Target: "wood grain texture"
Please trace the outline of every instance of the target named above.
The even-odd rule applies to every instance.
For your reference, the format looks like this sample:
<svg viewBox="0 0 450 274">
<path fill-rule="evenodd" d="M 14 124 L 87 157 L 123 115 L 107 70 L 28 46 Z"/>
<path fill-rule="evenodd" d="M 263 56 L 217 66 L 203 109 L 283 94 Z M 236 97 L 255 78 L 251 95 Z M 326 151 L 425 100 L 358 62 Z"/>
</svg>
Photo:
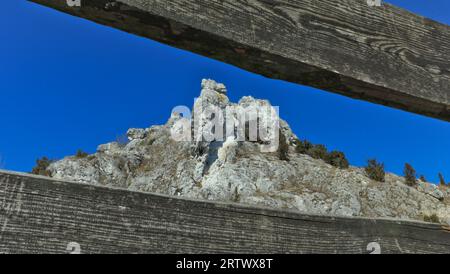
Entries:
<svg viewBox="0 0 450 274">
<path fill-rule="evenodd" d="M 332 92 L 450 121 L 450 27 L 408 12 L 388 4 L 378 7 L 370 7 L 365 0 L 170 0 L 82 0 L 81 7 L 68 7 L 66 0 L 30 0 L 44 5 L 109 26 L 220 60 L 268 77 L 303 84 Z"/>
<path fill-rule="evenodd" d="M 439 225 L 414 222 L 302 215 L 294 212 L 265 209 L 234 204 L 190 200 L 158 195 L 58 181 L 41 177 L 0 171 L 0 253 L 67 253 L 68 243 L 75 242 L 81 246 L 81 253 L 345 253 L 368 253 L 367 246 L 370 242 L 378 242 L 381 246 L 381 253 L 450 253 L 450 232 Z"/>
</svg>

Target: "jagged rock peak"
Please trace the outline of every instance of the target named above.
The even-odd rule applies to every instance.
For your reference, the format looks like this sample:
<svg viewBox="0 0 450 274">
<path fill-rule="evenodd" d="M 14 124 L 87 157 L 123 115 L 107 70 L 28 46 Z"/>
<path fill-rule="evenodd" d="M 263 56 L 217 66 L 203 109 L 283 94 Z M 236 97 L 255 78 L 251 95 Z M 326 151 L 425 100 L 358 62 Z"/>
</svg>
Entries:
<svg viewBox="0 0 450 274">
<path fill-rule="evenodd" d="M 48 170 L 52 177 L 90 184 L 113 186 L 133 190 L 168 194 L 193 198 L 235 202 L 279 208 L 288 208 L 311 214 L 323 214 L 347 216 L 387 217 L 422 220 L 424 216 L 435 214 L 443 221 L 450 221 L 450 190 L 420 181 L 416 187 L 407 186 L 403 177 L 388 173 L 385 182 L 381 183 L 370 180 L 362 168 L 351 167 L 347 169 L 340 169 L 321 160 L 296 152 L 296 137 L 287 123 L 279 118 L 278 113 L 269 101 L 256 99 L 250 96 L 243 97 L 237 104 L 229 101 L 225 85 L 209 80 L 203 80 L 201 93 L 195 102 L 192 113 L 187 113 L 187 107 L 176 108 L 165 125 L 155 126 L 145 129 L 130 129 L 127 133 L 129 143 L 115 142 L 99 146 L 95 154 L 84 157 L 69 157 L 51 164 Z M 246 130 L 242 131 L 243 122 L 239 119 L 241 114 L 256 109 L 260 109 L 270 109 L 257 119 L 257 125 L 267 121 L 267 130 L 280 134 L 279 143 L 285 143 L 283 158 L 278 151 L 261 149 L 271 143 L 257 138 L 252 140 Z M 229 123 L 224 127 L 222 139 L 217 138 L 220 127 L 213 130 L 209 125 L 220 116 Z M 192 138 L 193 132 L 207 138 Z M 274 124 L 279 124 L 279 130 L 274 131 Z M 178 141 L 174 135 L 185 136 Z M 212 111 L 208 106 L 214 106 Z"/>
<path fill-rule="evenodd" d="M 202 91 L 206 90 L 210 90 L 215 91 L 222 94 L 227 94 L 227 90 L 224 84 L 220 83 L 217 83 L 216 81 L 209 79 L 203 79 L 202 81 L 201 88 L 202 86 Z"/>
</svg>

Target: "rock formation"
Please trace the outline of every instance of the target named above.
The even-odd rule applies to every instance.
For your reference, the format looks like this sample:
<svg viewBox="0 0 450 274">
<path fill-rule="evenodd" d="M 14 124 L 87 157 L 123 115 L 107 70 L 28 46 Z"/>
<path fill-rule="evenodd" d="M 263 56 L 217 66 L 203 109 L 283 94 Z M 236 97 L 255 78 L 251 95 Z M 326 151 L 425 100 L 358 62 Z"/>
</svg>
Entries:
<svg viewBox="0 0 450 274">
<path fill-rule="evenodd" d="M 248 97 L 244 97 L 236 104 L 229 102 L 225 85 L 209 80 L 204 80 L 200 97 L 196 100 L 191 117 L 174 112 L 166 124 L 143 129 L 130 129 L 127 134 L 130 142 L 123 144 L 115 142 L 99 146 L 95 154 L 84 157 L 69 157 L 51 164 L 48 169 L 52 177 L 90 184 L 112 186 L 132 190 L 159 193 L 201 199 L 238 202 L 247 204 L 298 210 L 305 213 L 348 216 L 383 217 L 423 220 L 423 216 L 435 214 L 444 222 L 450 220 L 450 189 L 419 181 L 417 187 L 406 186 L 402 177 L 388 173 L 384 183 L 374 181 L 368 178 L 363 168 L 351 167 L 347 169 L 339 169 L 324 162 L 296 152 L 295 147 L 296 136 L 285 121 L 278 119 L 278 115 L 272 111 L 266 112 L 264 118 L 253 121 L 257 124 L 269 121 L 266 126 L 268 138 L 263 140 L 261 136 L 252 136 L 247 131 L 250 125 L 243 126 L 236 109 L 243 108 L 248 109 L 264 107 L 273 110 L 269 102 Z M 233 121 L 229 127 L 211 129 L 207 127 L 213 119 Z M 224 138 L 220 140 L 215 138 L 218 131 L 223 131 Z M 284 144 L 273 147 L 276 136 Z M 279 155 L 281 147 L 285 147 L 285 159 Z M 273 131 L 274 125 L 271 121 L 280 126 L 279 132 Z M 214 114 L 207 106 L 220 111 L 220 115 Z M 226 113 L 231 109 L 231 114 Z"/>
</svg>

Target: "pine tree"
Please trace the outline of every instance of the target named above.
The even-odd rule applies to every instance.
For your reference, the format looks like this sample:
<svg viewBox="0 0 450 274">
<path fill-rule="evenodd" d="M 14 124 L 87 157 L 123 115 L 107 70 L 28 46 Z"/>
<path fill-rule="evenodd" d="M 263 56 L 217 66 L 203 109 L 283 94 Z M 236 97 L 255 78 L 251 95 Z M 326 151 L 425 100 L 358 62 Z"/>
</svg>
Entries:
<svg viewBox="0 0 450 274">
<path fill-rule="evenodd" d="M 440 185 L 445 186 L 446 186 L 446 183 L 443 175 L 441 174 L 443 173 L 439 173 Z"/>
<path fill-rule="evenodd" d="M 415 186 L 417 183 L 416 176 L 416 172 L 412 166 L 410 164 L 406 163 L 404 169 L 404 173 L 405 181 L 408 186 Z"/>
<path fill-rule="evenodd" d="M 385 182 L 385 176 L 384 165 L 383 163 L 379 163 L 376 159 L 369 159 L 367 165 L 365 168 L 365 169 L 367 176 L 373 180 L 381 182 Z"/>
</svg>

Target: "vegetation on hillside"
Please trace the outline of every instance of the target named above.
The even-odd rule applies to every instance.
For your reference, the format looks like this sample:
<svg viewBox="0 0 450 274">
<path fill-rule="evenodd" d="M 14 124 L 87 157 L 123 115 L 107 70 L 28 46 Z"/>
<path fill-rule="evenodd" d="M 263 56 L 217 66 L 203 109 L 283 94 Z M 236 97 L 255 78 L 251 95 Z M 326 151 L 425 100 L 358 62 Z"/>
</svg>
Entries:
<svg viewBox="0 0 450 274">
<path fill-rule="evenodd" d="M 439 177 L 441 187 L 442 186 L 446 186 L 446 182 L 442 173 L 439 173 L 438 175 Z"/>
<path fill-rule="evenodd" d="M 347 169 L 350 165 L 348 160 L 343 152 L 334 150 L 329 152 L 325 146 L 321 144 L 314 144 L 306 140 L 295 139 L 293 143 L 295 147 L 295 151 L 300 154 L 304 154 L 316 159 L 320 159 L 333 166 L 342 169 Z M 369 159 L 364 169 L 367 176 L 371 179 L 380 182 L 385 182 L 385 178 L 386 174 L 384 164 L 374 159 Z M 36 160 L 36 164 L 30 173 L 43 176 L 50 176 L 48 168 L 54 161 L 47 157 L 43 157 Z M 415 187 L 418 183 L 416 171 L 409 163 L 406 163 L 404 167 L 404 174 L 405 182 L 408 186 Z M 278 155 L 280 160 L 288 161 L 289 145 L 285 135 L 280 131 L 280 145 L 278 149 Z M 90 155 L 79 148 L 74 157 L 80 159 L 86 158 Z M 440 186 L 447 186 L 447 184 L 442 173 L 439 173 Z M 121 138 L 117 138 L 117 142 L 124 145 L 129 141 L 123 135 Z M 428 182 L 424 175 L 421 175 L 419 179 L 423 182 Z"/>
<path fill-rule="evenodd" d="M 75 157 L 79 159 L 86 158 L 89 154 L 80 149 L 76 152 Z"/>
<path fill-rule="evenodd" d="M 415 170 L 410 164 L 406 163 L 404 169 L 404 174 L 405 182 L 408 186 L 412 186 L 412 187 L 417 185 L 416 172 Z"/>
<path fill-rule="evenodd" d="M 385 175 L 384 164 L 379 162 L 375 159 L 371 159 L 369 160 L 368 160 L 366 168 L 365 166 L 365 171 L 367 175 L 367 176 L 373 180 L 381 182 L 385 182 Z"/>
<path fill-rule="evenodd" d="M 47 176 L 47 177 L 51 175 L 49 171 L 47 169 L 50 165 L 50 164 L 54 162 L 54 160 L 50 160 L 50 159 L 46 157 L 42 157 L 42 158 L 36 160 L 36 164 L 33 168 L 31 172 L 31 173 L 36 175 Z"/>
<path fill-rule="evenodd" d="M 424 215 L 424 218 L 423 218 L 425 222 L 436 223 L 440 223 L 440 219 L 439 218 L 436 214 L 431 214 L 433 215 Z"/>
<path fill-rule="evenodd" d="M 321 159 L 329 164 L 342 169 L 346 169 L 349 168 L 349 162 L 346 157 L 344 153 L 340 151 L 334 151 L 328 152 L 327 148 L 323 145 L 319 144 L 316 145 L 306 140 L 302 140 L 296 139 L 294 142 L 295 148 L 297 153 L 304 154 L 308 155 L 315 159 Z"/>
</svg>

